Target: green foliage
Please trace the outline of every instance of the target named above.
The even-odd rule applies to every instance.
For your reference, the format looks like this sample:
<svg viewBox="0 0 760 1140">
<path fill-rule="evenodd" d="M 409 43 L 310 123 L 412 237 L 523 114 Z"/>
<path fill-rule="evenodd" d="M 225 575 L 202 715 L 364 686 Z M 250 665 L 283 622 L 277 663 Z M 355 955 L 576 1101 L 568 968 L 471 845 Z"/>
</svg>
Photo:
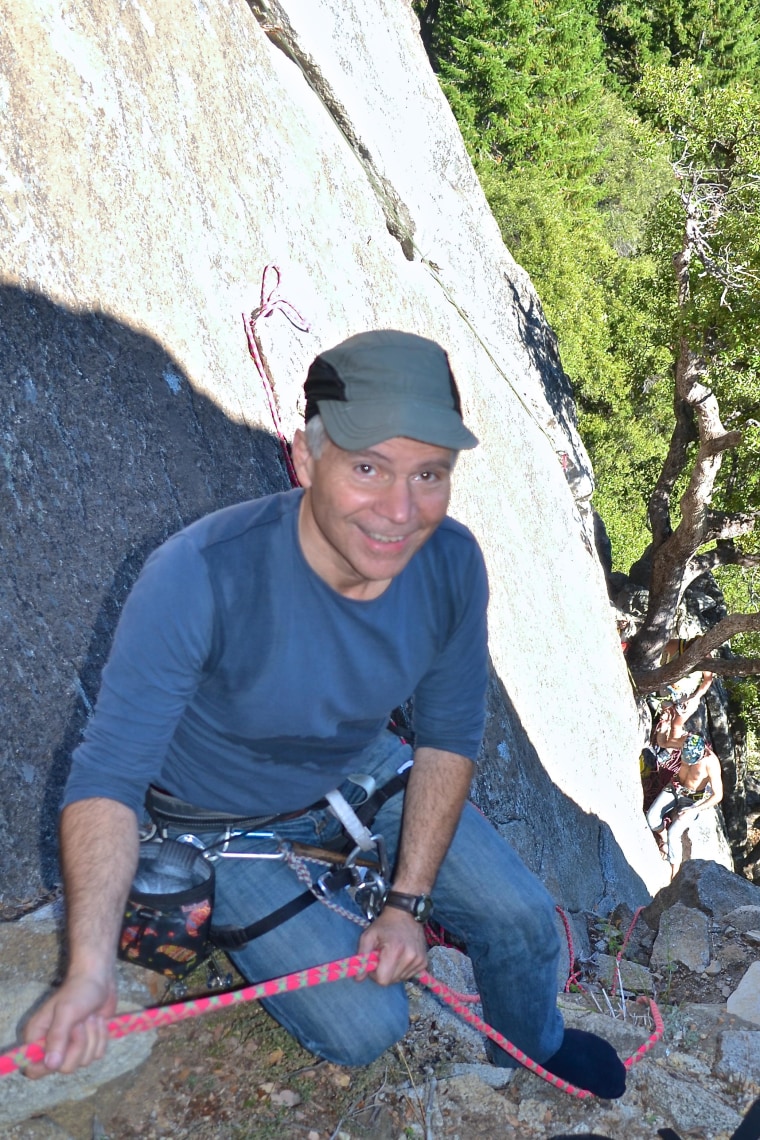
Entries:
<svg viewBox="0 0 760 1140">
<path fill-rule="evenodd" d="M 529 160 L 548 167 L 557 175 L 586 183 L 599 162 L 597 125 L 603 88 L 601 75 L 603 46 L 592 11 L 582 0 L 563 5 L 546 0 L 441 0 L 432 26 L 431 45 L 440 79 L 473 158 L 494 157 L 512 167 Z"/>
<path fill-rule="evenodd" d="M 647 502 L 661 469 L 673 428 L 673 370 L 678 339 L 684 332 L 709 365 L 706 380 L 716 391 L 726 426 L 743 430 L 743 444 L 725 456 L 712 505 L 730 512 L 760 504 L 760 205 L 759 0 L 598 0 L 593 9 L 587 0 L 417 0 L 427 46 L 508 247 L 530 274 L 559 343 L 563 364 L 575 387 L 581 432 L 591 455 L 597 482 L 595 502 L 611 536 L 614 568 L 627 570 L 648 545 Z M 672 259 L 683 246 L 687 205 L 704 236 L 703 261 L 693 260 L 688 303 L 679 304 Z M 730 609 L 756 609 L 759 577 L 729 567 L 718 574 Z M 743 709 L 760 726 L 760 699 L 754 679 L 734 686 Z M 749 635 L 732 643 L 736 652 L 760 653 L 760 636 Z M 746 550 L 760 538 L 741 539 Z M 687 477 L 675 489 L 675 504 Z"/>
<path fill-rule="evenodd" d="M 668 328 L 673 341 L 681 328 L 708 363 L 706 380 L 716 393 L 726 426 L 743 430 L 743 444 L 725 457 L 712 505 L 730 511 L 760 508 L 760 253 L 760 95 L 743 83 L 701 93 L 700 74 L 690 66 L 676 69 L 654 68 L 646 71 L 641 88 L 642 103 L 671 135 L 681 191 L 663 200 L 650 219 L 646 232 L 646 247 L 657 265 L 652 302 L 660 314 L 660 328 Z M 704 249 L 690 273 L 690 295 L 685 305 L 678 306 L 671 262 L 683 241 L 686 200 L 693 220 L 704 232 Z"/>
<path fill-rule="evenodd" d="M 662 64 L 674 67 L 690 62 L 698 65 L 704 77 L 703 89 L 721 87 L 734 81 L 756 77 L 760 68 L 760 41 L 757 34 L 758 8 L 757 0 L 672 0 L 644 3 L 639 0 L 599 0 L 598 17 L 605 43 L 605 56 L 610 70 L 619 80 L 623 88 L 632 92 L 648 66 Z"/>
</svg>

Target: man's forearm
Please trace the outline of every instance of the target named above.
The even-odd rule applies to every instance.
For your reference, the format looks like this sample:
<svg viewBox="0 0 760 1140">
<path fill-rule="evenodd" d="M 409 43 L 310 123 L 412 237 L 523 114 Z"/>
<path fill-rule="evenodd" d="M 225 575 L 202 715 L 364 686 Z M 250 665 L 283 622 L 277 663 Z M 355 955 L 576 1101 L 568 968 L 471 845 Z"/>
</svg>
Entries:
<svg viewBox="0 0 760 1140">
<path fill-rule="evenodd" d="M 475 764 L 458 754 L 421 747 L 416 753 L 405 796 L 400 849 L 393 886 L 398 891 L 411 894 L 428 893 L 432 890 L 439 868 L 453 836 L 469 791 Z"/>
<path fill-rule="evenodd" d="M 93 798 L 70 804 L 64 810 L 61 821 L 61 842 L 66 900 L 69 959 L 69 974 L 100 972 L 113 967 L 126 898 L 136 870 L 139 846 L 137 819 L 133 811 L 118 802 L 104 798 Z"/>
</svg>

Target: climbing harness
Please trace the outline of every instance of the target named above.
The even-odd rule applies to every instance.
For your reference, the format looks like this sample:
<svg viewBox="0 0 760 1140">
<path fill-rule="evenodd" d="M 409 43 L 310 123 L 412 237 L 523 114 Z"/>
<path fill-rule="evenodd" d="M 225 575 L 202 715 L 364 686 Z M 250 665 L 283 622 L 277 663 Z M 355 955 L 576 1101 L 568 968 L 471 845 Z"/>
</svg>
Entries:
<svg viewBox="0 0 760 1140">
<path fill-rule="evenodd" d="M 384 838 L 369 828 L 381 806 L 406 787 L 411 761 L 379 788 L 371 775 L 353 774 L 346 781 L 362 789 L 364 801 L 353 807 L 337 788 L 327 793 L 324 798 L 298 811 L 275 816 L 237 817 L 228 813 L 205 811 L 151 786 L 146 797 L 146 808 L 153 824 L 141 846 L 137 875 L 126 906 L 118 949 L 119 957 L 179 982 L 213 954 L 214 949 L 236 950 L 292 918 L 318 901 L 353 919 L 357 917 L 334 901 L 337 893 L 345 888 L 368 921 L 379 916 L 392 880 Z M 307 889 L 269 914 L 245 926 L 213 925 L 214 861 L 221 859 L 284 860 Z M 307 848 L 283 840 L 264 826 L 295 819 L 315 810 L 330 810 L 349 838 L 340 837 L 335 850 Z M 234 849 L 237 839 L 271 840 L 274 850 L 246 851 Z M 304 865 L 307 860 L 327 867 L 315 882 Z M 207 844 L 197 832 L 222 831 L 222 838 Z M 193 828 L 174 839 L 168 837 L 170 829 Z"/>
</svg>

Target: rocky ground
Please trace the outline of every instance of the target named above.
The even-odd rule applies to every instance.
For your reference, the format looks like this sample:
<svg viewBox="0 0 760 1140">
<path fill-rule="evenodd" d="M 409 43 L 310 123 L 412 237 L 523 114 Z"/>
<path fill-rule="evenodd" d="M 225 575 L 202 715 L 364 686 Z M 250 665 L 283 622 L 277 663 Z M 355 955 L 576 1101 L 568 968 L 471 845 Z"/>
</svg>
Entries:
<svg viewBox="0 0 760 1140">
<path fill-rule="evenodd" d="M 317 1060 L 294 1043 L 257 1004 L 240 1006 L 160 1030 L 150 1056 L 135 1070 L 116 1077 L 85 1100 L 64 1102 L 2 1132 L 8 1140 L 325 1140 L 405 1140 L 470 1140 L 474 1137 L 503 1137 L 507 1140 L 544 1140 L 561 1135 L 592 1133 L 615 1140 L 653 1140 L 665 1126 L 687 1140 L 728 1140 L 760 1090 L 760 1019 L 757 985 L 747 988 L 760 939 L 760 889 L 709 863 L 709 875 L 681 877 L 637 921 L 622 956 L 622 995 L 614 961 L 630 929 L 631 913 L 624 908 L 604 920 L 586 915 L 587 930 L 573 917 L 576 957 L 573 993 L 560 995 L 567 1022 L 605 1035 L 626 1058 L 648 1039 L 654 1029 L 648 1001 L 637 1000 L 636 989 L 655 997 L 665 1023 L 662 1039 L 630 1071 L 628 1091 L 621 1101 L 576 1100 L 522 1069 L 504 1087 L 492 1087 L 493 1069 L 485 1064 L 481 1037 L 433 998 L 410 986 L 414 1022 L 404 1041 L 367 1069 L 347 1070 Z M 453 950 L 436 949 L 431 956 L 431 971 L 455 988 L 472 989 L 468 960 Z"/>
</svg>

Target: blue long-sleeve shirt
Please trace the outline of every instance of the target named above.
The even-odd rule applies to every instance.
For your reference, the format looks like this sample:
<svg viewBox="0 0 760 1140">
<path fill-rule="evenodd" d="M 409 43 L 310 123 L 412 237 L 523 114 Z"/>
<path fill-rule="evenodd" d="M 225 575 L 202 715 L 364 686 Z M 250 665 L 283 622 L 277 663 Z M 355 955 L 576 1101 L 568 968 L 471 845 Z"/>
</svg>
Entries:
<svg viewBox="0 0 760 1140">
<path fill-rule="evenodd" d="M 265 815 L 297 810 L 313 802 L 355 770 L 354 758 L 384 730 L 390 711 L 413 695 L 416 743 L 477 758 L 484 726 L 487 676 L 486 576 L 481 553 L 470 532 L 448 518 L 378 598 L 364 602 L 339 595 L 310 568 L 300 549 L 297 524 L 301 490 L 250 501 L 213 513 L 176 534 L 150 556 L 125 605 L 103 678 L 95 714 L 77 748 L 63 803 L 103 795 L 140 811 L 147 785 L 152 782 L 199 807 L 245 815 Z"/>
</svg>

